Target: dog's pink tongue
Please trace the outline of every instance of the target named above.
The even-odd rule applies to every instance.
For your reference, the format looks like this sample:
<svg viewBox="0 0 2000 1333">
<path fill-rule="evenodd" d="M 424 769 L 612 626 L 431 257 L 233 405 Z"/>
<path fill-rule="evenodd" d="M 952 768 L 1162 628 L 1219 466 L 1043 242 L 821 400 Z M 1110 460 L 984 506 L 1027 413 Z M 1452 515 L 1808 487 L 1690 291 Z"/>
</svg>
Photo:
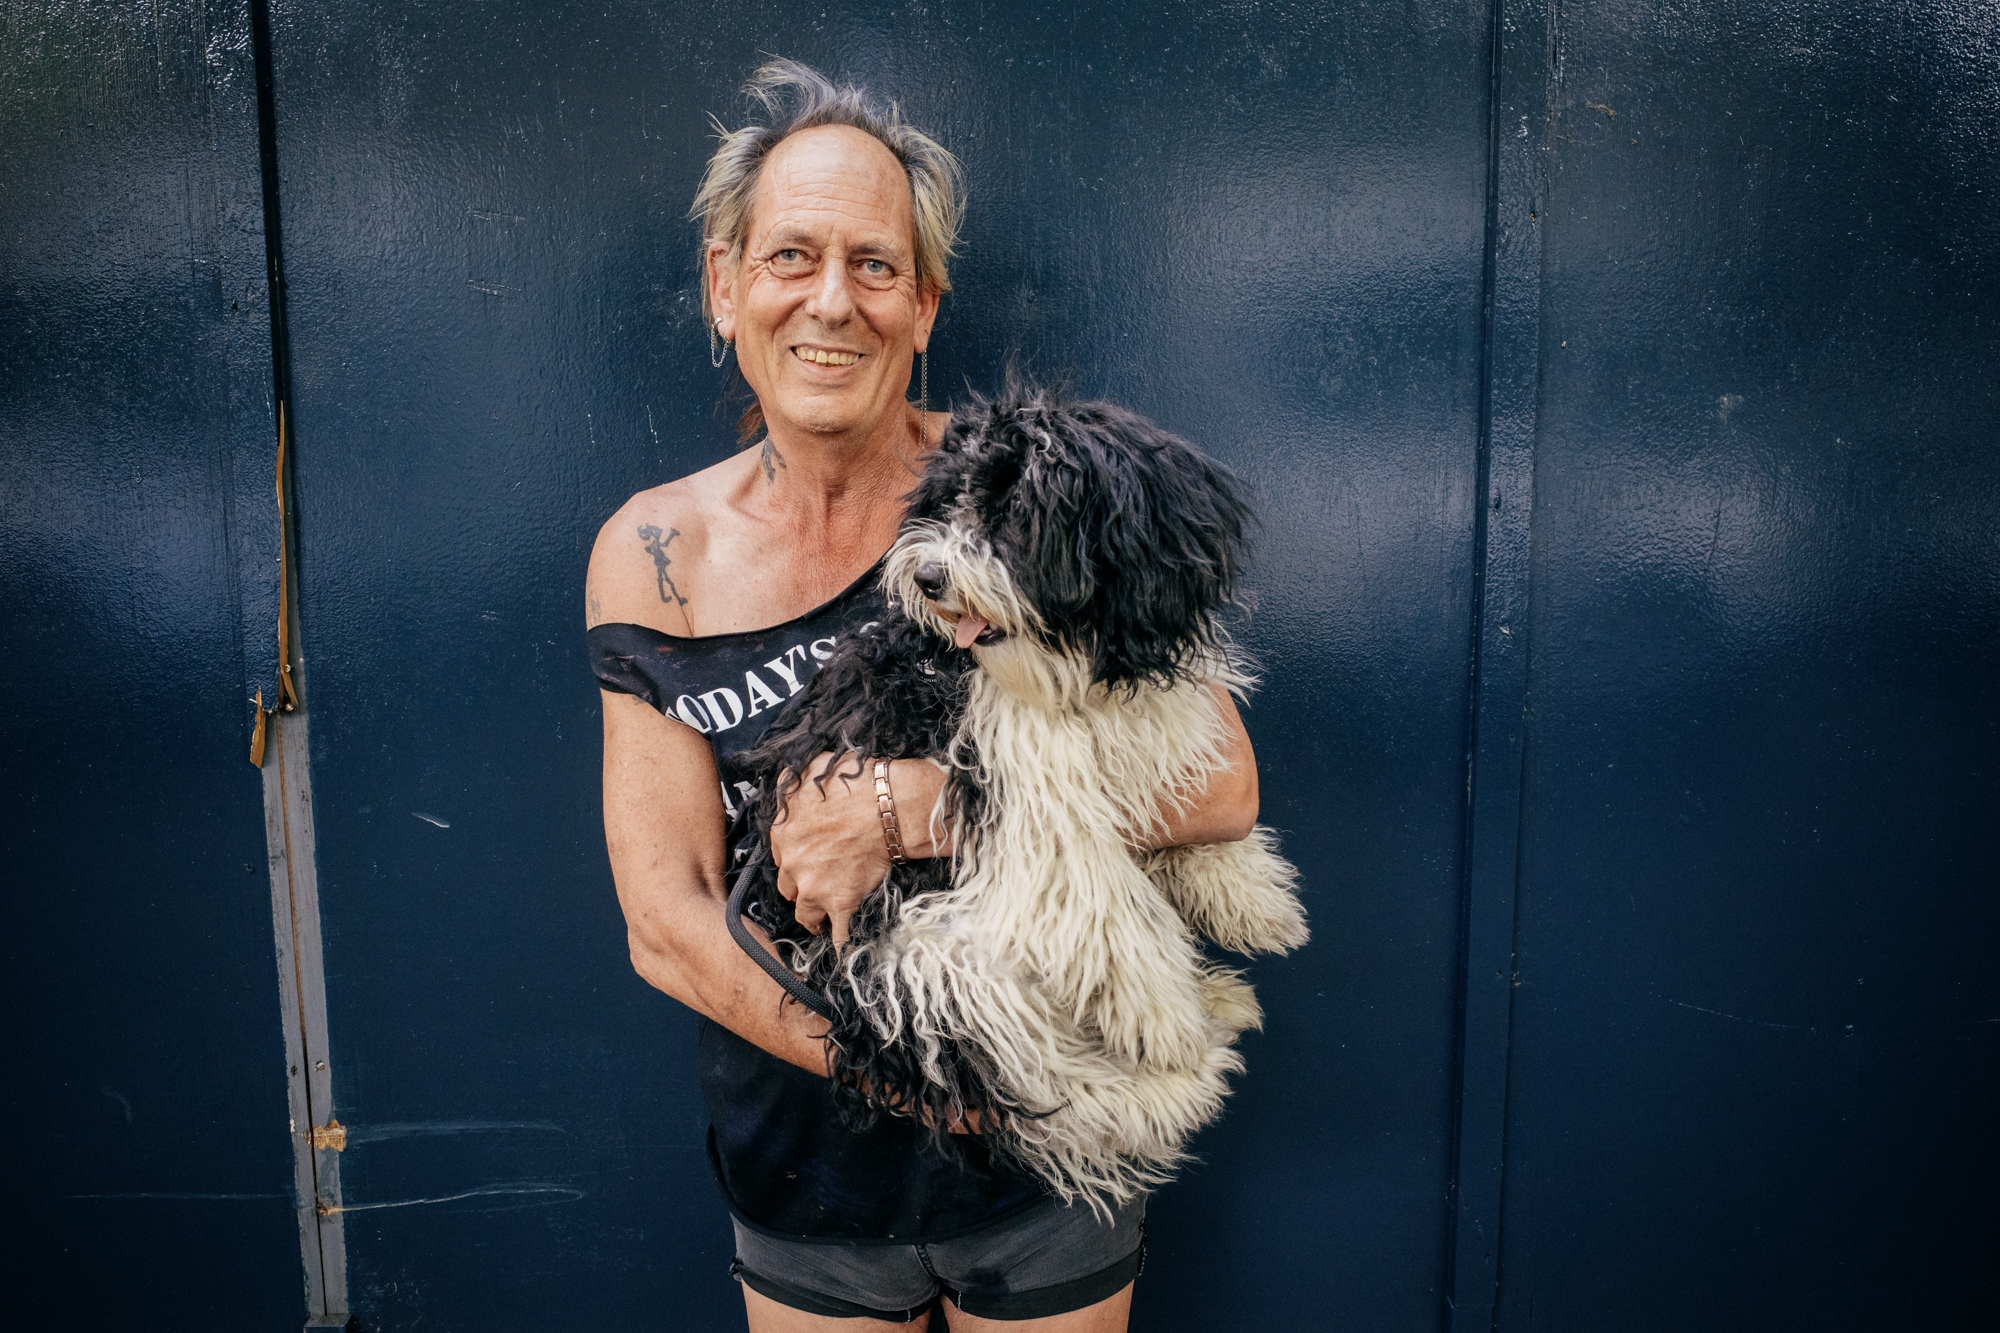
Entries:
<svg viewBox="0 0 2000 1333">
<path fill-rule="evenodd" d="M 991 623 L 981 617 L 968 613 L 961 616 L 956 625 L 955 646 L 960 649 L 970 648 L 977 636 Z"/>
</svg>

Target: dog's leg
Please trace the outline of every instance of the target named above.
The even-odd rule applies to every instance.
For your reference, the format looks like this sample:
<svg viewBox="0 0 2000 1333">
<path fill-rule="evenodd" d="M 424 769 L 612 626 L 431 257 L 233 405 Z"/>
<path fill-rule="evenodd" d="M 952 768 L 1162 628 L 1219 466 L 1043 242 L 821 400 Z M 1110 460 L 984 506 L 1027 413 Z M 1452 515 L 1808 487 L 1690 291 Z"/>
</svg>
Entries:
<svg viewBox="0 0 2000 1333">
<path fill-rule="evenodd" d="M 1164 1182 L 1187 1158 L 1187 1139 L 1219 1115 L 1229 1090 L 1228 1077 L 1242 1070 L 1241 1056 L 1225 1044 L 1210 1047 L 1200 1065 L 1172 1070 L 1111 1060 L 1085 1044 L 1062 1078 L 1068 1096 L 1051 1115 L 1013 1125 L 1011 1152 L 1067 1200 L 1080 1195 L 1097 1208 L 1107 1199 L 1126 1200 L 1135 1192 Z"/>
<path fill-rule="evenodd" d="M 1087 1034 L 1111 1059 L 1164 1068 L 1198 1068 L 1217 1041 L 1201 973 L 1199 950 L 1189 930 L 1121 843 L 1079 847 L 1082 835 L 1074 835 L 1025 864 L 1010 857 L 981 858 L 978 869 L 956 892 L 908 902 L 887 937 L 875 948 L 873 970 L 894 973 L 895 987 L 880 998 L 897 1011 L 885 1027 L 925 1035 L 968 1034 L 990 1053 L 998 1068 L 1028 1074 L 1062 1026 Z"/>
<path fill-rule="evenodd" d="M 1111 1057 L 1175 1068 L 1200 1066 L 1213 1042 L 1197 976 L 1198 950 L 1187 925 L 1142 870 L 1132 849 L 1133 808 L 1151 810 L 1150 801 L 1121 789 L 1152 777 L 1146 747 L 1154 738 L 1138 711 L 1103 693 L 1082 709 L 1045 709 L 996 686 L 983 670 L 970 682 L 964 740 L 978 754 L 997 796 L 990 823 L 979 832 L 975 852 L 962 860 L 954 894 L 909 924 L 935 930 L 962 929 L 989 943 L 998 957 L 1012 957 L 1079 1031 L 1098 1033 Z"/>
<path fill-rule="evenodd" d="M 858 994 L 883 1037 L 916 1054 L 916 1074 L 937 1088 L 949 1088 L 960 1104 L 1022 1108 L 993 1140 L 1065 1199 L 1082 1196 L 1098 1207 L 1163 1182 L 1184 1159 L 1187 1136 L 1219 1114 L 1229 1075 L 1242 1065 L 1227 1043 L 1257 1015 L 1246 985 L 1223 969 L 1194 970 L 1197 1016 L 1208 1028 L 1197 1059 L 1171 1067 L 1114 1054 L 1097 1029 L 1095 1009 L 1080 1023 L 1052 992 L 964 921 L 925 910 L 948 906 L 945 902 L 913 902 L 886 937 L 847 959 L 850 971 L 864 973 Z M 980 1051 L 977 1069 L 956 1059 L 952 1052 Z"/>
<path fill-rule="evenodd" d="M 884 936 L 848 954 L 844 967 L 857 1002 L 881 1041 L 909 1050 L 919 1077 L 966 1106 L 1016 1106 L 1038 1115 L 1060 1104 L 1064 1082 L 1087 1057 L 1069 1022 L 1021 959 L 978 930 L 951 895 L 939 894 L 907 902 Z"/>
<path fill-rule="evenodd" d="M 1044 1176 L 1058 1175 L 1097 1206 L 1103 1198 L 1125 1199 L 1126 1191 L 1147 1188 L 1164 1180 L 1185 1158 L 1188 1138 L 1219 1115 L 1229 1090 L 1228 1077 L 1243 1070 L 1242 1057 L 1231 1046 L 1242 1031 L 1261 1027 L 1263 1015 L 1251 987 L 1236 970 L 1204 964 L 1196 972 L 1202 1008 L 1210 1023 L 1210 1040 L 1198 1063 L 1169 1069 L 1154 1062 L 1104 1062 L 1100 1048 L 1076 1052 L 1051 1071 L 1061 1077 L 1044 1095 L 1062 1094 L 1054 1114 L 1020 1127 L 1019 1135 Z"/>
<path fill-rule="evenodd" d="M 1259 825 L 1241 842 L 1175 847 L 1151 855 L 1145 867 L 1155 882 L 1192 928 L 1221 947 L 1237 952 L 1286 952 L 1307 943 L 1308 935 L 1304 912 L 1296 893 L 1298 871 L 1276 853 L 1276 837 L 1269 829 Z"/>
<path fill-rule="evenodd" d="M 1230 1045 L 1242 1030 L 1261 1026 L 1262 1015 L 1250 987 L 1235 970 L 1209 965 L 1197 970 L 1202 1005 L 1211 1027 L 1211 1038 L 1198 1062 L 1180 1068 L 1113 1057 L 1093 1032 L 1076 1030 L 1059 1015 L 1045 1010 L 1039 1015 L 1035 1057 L 1021 1064 L 1028 1101 L 1053 1108 L 1049 1114 L 1015 1122 L 1004 1142 L 1008 1150 L 1066 1199 L 1080 1195 L 1096 1207 L 1164 1182 L 1185 1159 L 1189 1137 L 1218 1116 L 1229 1091 L 1228 1076 L 1242 1071 L 1242 1057 Z M 989 1028 L 980 1040 L 994 1040 Z"/>
<path fill-rule="evenodd" d="M 980 902 L 991 930 L 1028 963 L 1055 1006 L 1083 1031 L 1095 1031 L 1111 1056 L 1162 1069 L 1198 1068 L 1214 1043 L 1199 975 L 1199 950 L 1191 932 L 1123 845 L 1074 828 L 1044 867 L 1047 877 L 1038 904 L 1009 900 L 1006 883 Z"/>
</svg>

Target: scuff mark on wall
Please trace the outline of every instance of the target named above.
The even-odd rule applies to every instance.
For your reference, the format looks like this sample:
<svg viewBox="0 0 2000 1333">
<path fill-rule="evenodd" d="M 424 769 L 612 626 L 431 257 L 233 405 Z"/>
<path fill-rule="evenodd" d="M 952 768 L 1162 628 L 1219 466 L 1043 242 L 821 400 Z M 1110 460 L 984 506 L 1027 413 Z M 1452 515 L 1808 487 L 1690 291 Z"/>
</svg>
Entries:
<svg viewBox="0 0 2000 1333">
<path fill-rule="evenodd" d="M 1678 1007 L 1735 1021 L 1776 1030 L 1799 1031 L 1815 1034 L 1820 1030 L 1817 1026 L 1778 1023 L 1746 1017 L 1683 1002 L 1669 997 L 1657 996 L 1667 1003 Z"/>
<path fill-rule="evenodd" d="M 128 1127 L 134 1125 L 134 1114 L 132 1104 L 129 1098 L 106 1084 L 101 1084 L 100 1089 L 104 1096 L 115 1101 L 122 1107 L 124 1120 Z"/>
<path fill-rule="evenodd" d="M 72 1200 L 175 1200 L 220 1201 L 288 1199 L 291 1195 L 280 1193 L 212 1193 L 190 1192 L 135 1192 L 131 1193 L 91 1193 L 60 1196 Z"/>
<path fill-rule="evenodd" d="M 405 1137 L 441 1136 L 489 1132 L 536 1132 L 568 1135 L 569 1131 L 551 1121 L 428 1120 L 413 1122 L 390 1122 L 366 1126 L 349 1127 L 346 1132 L 347 1142 L 357 1144 Z"/>
<path fill-rule="evenodd" d="M 586 1197 L 586 1192 L 575 1187 L 541 1182 L 522 1181 L 498 1183 L 458 1193 L 441 1196 L 371 1203 L 349 1204 L 321 1208 L 323 1215 L 446 1203 L 479 1197 L 537 1195 L 553 1196 L 540 1200 L 539 1204 L 516 1205 L 525 1206 L 576 1201 Z"/>
</svg>

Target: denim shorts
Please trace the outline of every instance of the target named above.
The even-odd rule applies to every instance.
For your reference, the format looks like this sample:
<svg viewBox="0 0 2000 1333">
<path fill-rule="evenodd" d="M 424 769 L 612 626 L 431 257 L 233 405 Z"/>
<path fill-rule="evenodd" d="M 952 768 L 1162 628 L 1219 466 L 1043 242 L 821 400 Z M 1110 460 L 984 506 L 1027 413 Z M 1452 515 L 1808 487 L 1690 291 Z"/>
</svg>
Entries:
<svg viewBox="0 0 2000 1333">
<path fill-rule="evenodd" d="M 1066 1205 L 1048 1197 L 978 1230 L 924 1243 L 849 1242 L 777 1237 L 735 1222 L 736 1255 L 731 1270 L 747 1287 L 780 1304 L 822 1316 L 909 1322 L 923 1315 L 942 1295 L 974 1317 L 1003 1320 L 1043 1318 L 1084 1308 L 1111 1297 L 1136 1278 L 1144 1266 L 1144 1195 L 1115 1208 L 1108 1224 L 1082 1202 Z"/>
</svg>

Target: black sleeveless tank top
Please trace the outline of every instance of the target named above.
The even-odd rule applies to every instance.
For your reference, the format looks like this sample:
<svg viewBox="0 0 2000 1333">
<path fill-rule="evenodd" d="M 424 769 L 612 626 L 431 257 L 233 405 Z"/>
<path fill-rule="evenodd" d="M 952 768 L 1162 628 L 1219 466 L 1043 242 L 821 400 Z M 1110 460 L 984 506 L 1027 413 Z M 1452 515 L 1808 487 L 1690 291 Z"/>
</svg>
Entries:
<svg viewBox="0 0 2000 1333">
<path fill-rule="evenodd" d="M 842 1126 L 828 1080 L 799 1069 L 704 1018 L 699 1041 L 702 1089 L 710 1118 L 709 1151 L 717 1178 L 734 1214 L 753 1229 L 786 1236 L 851 1242 L 935 1240 L 984 1225 L 1042 1196 L 1034 1179 L 993 1161 L 973 1139 L 967 1167 L 937 1158 L 910 1122 L 884 1117 L 869 1132 L 855 1133 Z M 708 736 L 714 754 L 726 811 L 733 816 L 756 783 L 738 760 L 830 654 L 838 637 L 879 619 L 885 610 L 877 566 L 829 602 L 779 626 L 731 634 L 681 638 L 629 623 L 600 624 L 587 633 L 594 676 L 605 690 L 639 696 L 666 715 Z"/>
</svg>

